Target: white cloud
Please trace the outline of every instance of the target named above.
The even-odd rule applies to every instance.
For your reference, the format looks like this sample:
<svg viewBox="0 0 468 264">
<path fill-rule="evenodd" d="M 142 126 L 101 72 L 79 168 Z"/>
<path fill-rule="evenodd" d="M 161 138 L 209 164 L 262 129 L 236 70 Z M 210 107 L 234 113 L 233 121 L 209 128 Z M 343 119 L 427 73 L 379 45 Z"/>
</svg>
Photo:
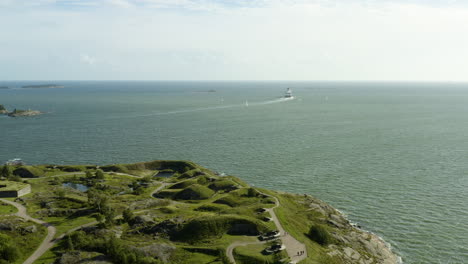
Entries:
<svg viewBox="0 0 468 264">
<path fill-rule="evenodd" d="M 89 54 L 81 54 L 80 57 L 80 62 L 85 63 L 83 64 L 94 65 L 96 61 L 96 58 L 93 57 L 88 55 Z"/>
<path fill-rule="evenodd" d="M 123 8 L 133 7 L 134 5 L 130 2 L 126 0 L 106 0 L 105 2 L 110 5 L 118 7 L 125 7 Z"/>
<path fill-rule="evenodd" d="M 10 68 L 12 60 L 19 65 L 43 64 L 52 58 L 66 58 L 73 54 L 79 54 L 80 64 L 93 65 L 95 76 L 81 68 L 75 69 L 76 60 L 56 60 L 54 68 L 70 69 L 71 80 L 76 73 L 80 78 L 125 79 L 244 79 L 345 80 L 468 80 L 468 9 L 451 7 L 440 8 L 435 6 L 370 1 L 367 6 L 358 1 L 338 4 L 334 1 L 257 1 L 252 7 L 230 8 L 209 8 L 213 1 L 202 1 L 209 12 L 196 12 L 167 8 L 171 4 L 189 7 L 193 1 L 183 0 L 140 0 L 126 1 L 114 0 L 112 5 L 127 8 L 97 8 L 90 11 L 79 8 L 70 10 L 47 8 L 18 12 L 0 12 L 0 29 L 2 36 L 0 43 L 0 68 Z M 38 73 L 32 66 L 30 71 L 19 69 L 16 77 L 0 72 L 0 79 L 14 78 L 23 79 Z M 82 51 L 90 51 L 100 55 L 98 59 Z M 9 64 L 3 56 L 11 57 Z M 145 8 L 152 4 L 157 8 Z M 57 78 L 49 75 L 42 78 Z M 34 38 L 34 45 L 29 41 Z"/>
</svg>

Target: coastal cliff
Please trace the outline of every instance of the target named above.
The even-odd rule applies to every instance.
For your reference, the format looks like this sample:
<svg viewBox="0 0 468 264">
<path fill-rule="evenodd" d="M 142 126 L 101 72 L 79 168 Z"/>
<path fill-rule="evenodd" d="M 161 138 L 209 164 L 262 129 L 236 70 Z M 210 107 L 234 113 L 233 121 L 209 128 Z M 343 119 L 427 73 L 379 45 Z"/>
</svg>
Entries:
<svg viewBox="0 0 468 264">
<path fill-rule="evenodd" d="M 245 264 L 256 263 L 353 264 L 398 264 L 398 258 L 379 237 L 354 226 L 337 210 L 324 202 L 309 195 L 300 195 L 252 187 L 237 177 L 224 176 L 191 162 L 185 161 L 157 161 L 130 164 L 115 164 L 106 166 L 88 165 L 49 165 L 0 167 L 0 171 L 10 171 L 11 177 L 26 177 L 32 188 L 32 193 L 21 198 L 22 206 L 27 207 L 31 217 L 50 223 L 49 230 L 62 232 L 58 239 L 44 240 L 43 245 L 32 245 L 20 247 L 23 258 L 16 259 L 18 263 L 33 253 L 23 248 L 40 249 L 34 256 L 38 258 L 54 247 L 46 256 L 57 263 L 76 263 L 91 258 L 113 263 L 178 263 Z M 22 235 L 13 230 L 8 232 L 13 242 L 21 240 Z M 0 227 L 7 220 L 0 217 Z M 18 173 L 27 169 L 31 174 Z M 8 224 L 14 220 L 8 217 Z"/>
</svg>

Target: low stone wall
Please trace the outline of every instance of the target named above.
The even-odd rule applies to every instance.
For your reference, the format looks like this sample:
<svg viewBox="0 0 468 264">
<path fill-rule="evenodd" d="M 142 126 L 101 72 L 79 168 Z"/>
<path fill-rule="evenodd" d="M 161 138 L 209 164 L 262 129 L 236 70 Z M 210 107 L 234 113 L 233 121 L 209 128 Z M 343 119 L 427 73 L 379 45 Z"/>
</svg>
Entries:
<svg viewBox="0 0 468 264">
<path fill-rule="evenodd" d="M 28 185 L 27 186 L 20 190 L 16 191 L 17 190 L 5 191 L 0 191 L 0 198 L 1 198 L 20 197 L 25 195 L 31 193 L 31 187 L 32 186 Z"/>
<path fill-rule="evenodd" d="M 25 195 L 31 193 L 31 185 L 27 185 L 26 187 L 22 189 L 17 192 L 17 197 L 20 197 Z"/>
</svg>

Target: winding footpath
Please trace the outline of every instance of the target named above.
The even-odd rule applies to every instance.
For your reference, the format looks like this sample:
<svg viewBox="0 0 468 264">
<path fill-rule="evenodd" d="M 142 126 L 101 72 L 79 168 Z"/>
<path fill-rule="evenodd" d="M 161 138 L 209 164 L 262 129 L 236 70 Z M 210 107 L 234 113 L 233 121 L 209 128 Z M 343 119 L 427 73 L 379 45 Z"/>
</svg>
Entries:
<svg viewBox="0 0 468 264">
<path fill-rule="evenodd" d="M 42 243 L 36 250 L 23 264 L 31 264 L 41 257 L 45 252 L 51 248 L 68 234 L 84 227 L 95 225 L 99 222 L 96 221 L 79 226 L 69 230 L 54 240 L 57 231 L 55 227 L 48 223 L 39 219 L 33 218 L 27 214 L 27 208 L 16 202 L 3 199 L 0 199 L 0 201 L 13 206 L 17 208 L 18 212 L 13 214 L 24 219 L 47 227 L 48 232 Z M 260 192 L 258 192 L 275 200 L 275 206 L 266 210 L 270 215 L 280 233 L 280 238 L 286 249 L 286 251 L 292 263 L 297 263 L 308 257 L 307 256 L 307 251 L 305 245 L 286 232 L 285 231 L 274 211 L 274 209 L 280 206 L 279 198 Z M 236 247 L 257 244 L 264 244 L 269 241 L 258 241 L 250 242 L 238 241 L 230 244 L 226 250 L 226 254 L 230 261 L 235 264 L 235 259 L 233 255 L 233 252 Z M 152 198 L 158 192 L 172 183 L 160 182 L 162 184 L 149 194 Z M 48 177 L 57 177 L 76 174 L 83 174 L 81 173 L 72 173 L 66 174 L 51 176 Z M 140 176 L 121 173 L 117 173 L 115 174 L 141 178 Z M 297 253 L 301 251 L 305 252 L 301 255 Z"/>
<path fill-rule="evenodd" d="M 66 236 L 66 235 L 85 227 L 92 226 L 98 224 L 98 222 L 94 221 L 71 229 L 61 235 L 55 239 L 54 238 L 57 232 L 56 228 L 52 225 L 46 222 L 39 219 L 33 218 L 27 214 L 27 210 L 26 207 L 16 202 L 11 201 L 3 199 L 0 199 L 0 201 L 13 206 L 17 208 L 18 212 L 13 214 L 28 221 L 31 221 L 35 223 L 40 224 L 46 227 L 48 232 L 46 236 L 41 244 L 36 250 L 23 264 L 32 264 L 38 259 L 47 251 L 51 248 L 58 242 Z M 63 174 L 51 176 L 48 177 L 47 178 L 73 175 L 80 174 L 85 174 L 83 173 L 66 173 L 68 174 Z M 122 173 L 115 173 L 121 175 L 139 178 L 142 177 L 138 176 Z M 167 185 L 163 185 L 157 188 L 154 192 L 156 192 L 165 187 Z M 42 177 L 40 178 L 30 178 L 33 179 L 39 179 L 47 177 Z"/>
<path fill-rule="evenodd" d="M 300 242 L 284 230 L 279 220 L 274 211 L 274 209 L 280 206 L 280 203 L 278 198 L 274 196 L 263 193 L 259 191 L 262 194 L 266 196 L 271 197 L 275 200 L 275 206 L 266 210 L 270 215 L 280 233 L 280 239 L 285 247 L 286 247 L 286 251 L 292 263 L 298 263 L 307 257 L 307 250 L 305 244 Z M 245 246 L 255 244 L 263 244 L 269 241 L 257 241 L 255 242 L 235 242 L 229 245 L 226 250 L 226 254 L 229 259 L 232 263 L 236 263 L 233 254 L 234 249 L 239 246 Z M 297 253 L 301 252 L 301 251 L 305 252 L 302 255 Z"/>
<path fill-rule="evenodd" d="M 31 264 L 35 261 L 41 256 L 56 243 L 54 239 L 56 232 L 56 228 L 48 223 L 38 219 L 33 218 L 27 214 L 27 208 L 22 205 L 18 203 L 10 201 L 4 199 L 0 199 L 3 202 L 11 205 L 17 208 L 18 212 L 13 214 L 24 219 L 28 221 L 31 221 L 44 226 L 47 227 L 48 232 L 46 236 L 41 244 L 36 250 L 23 264 Z"/>
</svg>

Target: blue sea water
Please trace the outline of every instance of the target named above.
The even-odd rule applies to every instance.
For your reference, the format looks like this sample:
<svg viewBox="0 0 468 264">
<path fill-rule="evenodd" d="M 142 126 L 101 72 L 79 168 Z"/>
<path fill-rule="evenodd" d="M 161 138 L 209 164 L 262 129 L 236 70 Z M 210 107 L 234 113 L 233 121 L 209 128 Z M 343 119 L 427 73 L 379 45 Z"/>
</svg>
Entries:
<svg viewBox="0 0 468 264">
<path fill-rule="evenodd" d="M 62 89 L 0 89 L 0 103 L 8 108 L 35 109 L 48 113 L 40 116 L 25 118 L 11 118 L 0 115 L 0 161 L 18 157 L 31 164 L 97 164 L 126 163 L 159 159 L 182 159 L 191 160 L 217 171 L 238 176 L 256 186 L 298 193 L 309 193 L 329 203 L 347 214 L 351 220 L 383 237 L 407 263 L 468 263 L 468 84 L 446 83 L 268 82 L 56 82 L 67 86 Z M 297 98 L 291 101 L 277 100 L 290 86 Z M 0 82 L 0 86 L 19 87 L 23 85 L 51 82 L 19 82 Z"/>
</svg>

